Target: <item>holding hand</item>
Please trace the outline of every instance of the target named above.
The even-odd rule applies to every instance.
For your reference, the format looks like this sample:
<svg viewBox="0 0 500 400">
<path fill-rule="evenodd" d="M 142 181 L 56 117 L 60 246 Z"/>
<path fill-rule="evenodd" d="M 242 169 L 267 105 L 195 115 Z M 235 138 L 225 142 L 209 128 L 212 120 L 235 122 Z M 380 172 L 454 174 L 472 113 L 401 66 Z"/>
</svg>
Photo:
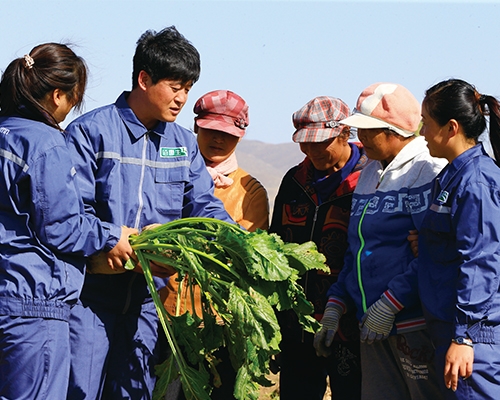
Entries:
<svg viewBox="0 0 500 400">
<path fill-rule="evenodd" d="M 134 253 L 132 248 L 129 242 L 129 236 L 133 234 L 138 234 L 138 230 L 134 228 L 130 228 L 122 225 L 121 235 L 120 239 L 113 249 L 106 253 L 107 261 L 108 266 L 114 271 L 120 271 L 124 269 L 124 265 L 128 260 Z"/>
<path fill-rule="evenodd" d="M 366 342 L 370 344 L 374 342 L 386 339 L 389 335 L 392 329 L 396 314 L 404 307 L 399 308 L 386 297 L 386 291 L 379 300 L 370 306 L 362 318 L 360 325 L 361 332 L 360 337 L 361 342 Z M 387 295 L 394 298 L 389 292 Z"/>
<path fill-rule="evenodd" d="M 129 236 L 138 233 L 137 229 L 127 227 L 123 226 L 121 230 L 121 235 L 117 244 L 108 252 L 101 252 L 88 258 L 87 272 L 93 274 L 116 274 L 125 272 L 124 265 L 131 257 L 135 256 L 134 252 L 129 243 Z"/>
<path fill-rule="evenodd" d="M 447 352 L 445 360 L 444 378 L 446 387 L 456 392 L 458 385 L 458 378 L 468 379 L 472 374 L 473 368 L 474 352 L 472 344 L 460 344 L 452 342 Z"/>
<path fill-rule="evenodd" d="M 330 299 L 327 304 L 325 310 L 323 317 L 320 322 L 322 326 L 319 332 L 316 333 L 314 337 L 313 345 L 316 350 L 317 357 L 318 356 L 328 357 L 331 353 L 330 347 L 338 328 L 339 322 L 341 317 L 345 311 L 343 304 L 334 299 Z"/>
</svg>

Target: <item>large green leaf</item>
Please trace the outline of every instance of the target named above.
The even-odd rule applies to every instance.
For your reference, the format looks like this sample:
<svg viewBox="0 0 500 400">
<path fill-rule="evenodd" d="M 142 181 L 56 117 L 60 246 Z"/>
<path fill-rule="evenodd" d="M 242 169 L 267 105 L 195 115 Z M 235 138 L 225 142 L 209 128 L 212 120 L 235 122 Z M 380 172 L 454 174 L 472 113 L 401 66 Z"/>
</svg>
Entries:
<svg viewBox="0 0 500 400">
<path fill-rule="evenodd" d="M 153 400 L 163 400 L 169 384 L 173 382 L 179 375 L 178 369 L 174 366 L 174 358 L 175 357 L 171 356 L 161 364 L 155 367 L 155 374 L 159 377 L 156 383 L 153 393 Z"/>
<path fill-rule="evenodd" d="M 284 254 L 279 249 L 278 237 L 276 235 L 272 235 L 254 232 L 247 235 L 246 244 L 255 250 L 254 251 L 257 255 L 253 258 L 258 257 L 259 261 L 247 266 L 250 273 L 262 279 L 270 281 L 282 281 L 287 279 L 292 275 L 293 271 L 288 265 L 288 261 Z"/>
<path fill-rule="evenodd" d="M 235 385 L 234 394 L 235 398 L 239 399 L 252 400 L 258 400 L 258 385 L 253 381 L 251 376 L 246 368 L 240 368 L 237 373 L 236 381 Z"/>
<path fill-rule="evenodd" d="M 181 381 L 184 394 L 187 400 L 210 400 L 209 392 L 211 392 L 211 388 L 209 384 L 209 374 L 203 367 L 198 370 L 188 366 L 189 367 L 184 368 L 183 372 L 180 376 Z"/>
<path fill-rule="evenodd" d="M 194 317 L 188 312 L 187 312 L 179 316 L 171 316 L 169 317 L 173 330 L 174 337 L 176 338 L 177 342 L 183 349 L 183 353 L 190 363 L 195 365 L 203 361 L 203 354 L 204 350 L 202 341 L 200 341 L 199 336 L 200 325 L 201 319 L 198 317 Z"/>
<path fill-rule="evenodd" d="M 324 272 L 330 275 L 330 268 L 325 264 L 326 260 L 325 256 L 317 251 L 317 248 L 314 242 L 306 242 L 301 244 L 291 243 L 287 243 L 283 245 L 282 250 L 285 254 L 291 267 L 298 271 L 300 275 L 301 275 L 310 270 L 316 269 Z"/>
</svg>

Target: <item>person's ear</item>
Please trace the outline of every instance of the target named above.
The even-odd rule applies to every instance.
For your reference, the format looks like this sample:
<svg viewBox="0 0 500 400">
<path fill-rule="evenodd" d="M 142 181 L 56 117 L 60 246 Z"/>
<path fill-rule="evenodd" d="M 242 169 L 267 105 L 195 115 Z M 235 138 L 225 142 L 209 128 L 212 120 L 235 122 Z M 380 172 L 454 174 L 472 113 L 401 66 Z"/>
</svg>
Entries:
<svg viewBox="0 0 500 400">
<path fill-rule="evenodd" d="M 62 91 L 61 89 L 57 88 L 53 90 L 50 96 L 50 99 L 54 105 L 54 106 L 58 107 L 60 105 L 62 97 L 63 96 L 65 95 Z"/>
<path fill-rule="evenodd" d="M 151 85 L 152 81 L 150 76 L 146 71 L 142 70 L 139 72 L 138 79 L 138 86 L 143 90 L 147 90 L 147 88 Z"/>
<path fill-rule="evenodd" d="M 448 137 L 451 138 L 457 135 L 458 132 L 460 127 L 459 123 L 454 119 L 450 119 L 447 124 L 448 125 L 447 130 L 448 128 Z"/>
</svg>

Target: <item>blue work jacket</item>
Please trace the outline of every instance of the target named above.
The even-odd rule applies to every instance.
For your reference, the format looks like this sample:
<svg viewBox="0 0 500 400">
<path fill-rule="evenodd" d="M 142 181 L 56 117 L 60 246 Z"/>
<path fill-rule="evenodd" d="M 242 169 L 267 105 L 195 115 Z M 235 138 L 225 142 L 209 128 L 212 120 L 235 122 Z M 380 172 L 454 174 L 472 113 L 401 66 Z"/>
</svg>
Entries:
<svg viewBox="0 0 500 400">
<path fill-rule="evenodd" d="M 431 196 L 432 203 L 422 223 L 419 235 L 419 253 L 418 280 L 420 295 L 426 314 L 426 319 L 432 331 L 432 324 L 447 324 L 451 327 L 448 334 L 456 336 L 468 336 L 475 342 L 500 344 L 500 295 L 499 291 L 500 279 L 500 169 L 484 150 L 482 144 L 478 144 L 453 160 L 436 178 Z"/>
<path fill-rule="evenodd" d="M 154 129 L 149 130 L 139 121 L 126 101 L 128 93 L 124 91 L 114 104 L 96 109 L 78 118 L 68 126 L 71 152 L 75 161 L 80 188 L 86 206 L 101 219 L 112 223 L 141 229 L 153 223 L 164 223 L 184 217 L 203 216 L 233 222 L 225 210 L 222 202 L 213 195 L 214 184 L 209 174 L 193 133 L 175 123 L 159 122 Z M 81 299 L 110 311 L 121 313 L 150 300 L 144 277 L 134 272 L 127 272 L 119 275 L 107 275 L 91 274 L 87 275 Z M 158 287 L 165 286 L 167 281 L 154 278 Z"/>
<path fill-rule="evenodd" d="M 20 117 L 1 117 L 0 123 L 0 314 L 27 317 L 41 317 L 68 320 L 70 307 L 77 301 L 83 284 L 85 257 L 100 251 L 112 249 L 119 240 L 121 229 L 119 225 L 103 223 L 93 215 L 85 214 L 81 196 L 75 184 L 75 170 L 66 143 L 66 139 L 63 133 L 43 123 Z"/>
<path fill-rule="evenodd" d="M 425 328 L 425 323 L 418 295 L 416 266 L 417 261 L 412 252 L 407 237 L 410 230 L 418 230 L 429 204 L 432 181 L 445 165 L 447 160 L 431 157 L 423 137 L 417 137 L 409 142 L 385 168 L 379 161 L 372 162 L 362 171 L 354 193 L 348 229 L 348 247 L 344 260 L 344 265 L 337 282 L 332 285 L 327 294 L 342 302 L 348 307 L 356 306 L 358 320 L 361 320 L 367 309 L 387 291 L 401 310 L 397 313 L 392 333 L 403 333 Z"/>
</svg>

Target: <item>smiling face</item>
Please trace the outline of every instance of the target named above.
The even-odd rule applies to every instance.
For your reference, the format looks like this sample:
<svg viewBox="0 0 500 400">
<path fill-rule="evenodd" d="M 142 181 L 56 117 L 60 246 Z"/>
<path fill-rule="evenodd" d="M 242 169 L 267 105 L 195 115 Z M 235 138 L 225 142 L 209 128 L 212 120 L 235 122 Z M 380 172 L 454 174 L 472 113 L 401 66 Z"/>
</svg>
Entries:
<svg viewBox="0 0 500 400">
<path fill-rule="evenodd" d="M 233 135 L 220 131 L 196 127 L 198 145 L 201 153 L 206 160 L 215 163 L 220 163 L 226 160 L 234 151 L 239 140 L 239 138 Z"/>
<path fill-rule="evenodd" d="M 349 159 L 351 154 L 351 150 L 348 144 L 348 135 L 341 135 L 323 142 L 300 142 L 300 150 L 309 158 L 315 168 L 320 171 L 325 171 L 330 174 L 339 170 L 344 166 Z"/>
</svg>

